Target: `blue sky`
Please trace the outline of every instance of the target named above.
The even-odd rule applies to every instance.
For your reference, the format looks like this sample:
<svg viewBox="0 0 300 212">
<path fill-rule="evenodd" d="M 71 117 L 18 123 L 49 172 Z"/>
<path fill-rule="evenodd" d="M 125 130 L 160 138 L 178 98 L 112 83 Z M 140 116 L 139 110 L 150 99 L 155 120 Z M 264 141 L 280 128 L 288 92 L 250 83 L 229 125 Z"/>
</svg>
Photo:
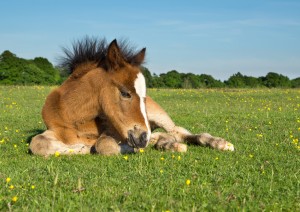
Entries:
<svg viewBox="0 0 300 212">
<path fill-rule="evenodd" d="M 83 0 L 2 0 L 0 4 L 0 53 L 8 49 L 18 56 L 28 59 L 40 56 L 48 58 L 52 63 L 56 64 L 56 58 L 62 54 L 61 46 L 70 46 L 71 42 L 86 35 L 104 37 L 110 40 L 117 38 L 127 38 L 135 45 L 140 48 L 147 47 L 147 61 L 146 65 L 152 73 L 164 73 L 174 69 L 180 72 L 191 72 L 197 74 L 203 73 L 212 75 L 216 79 L 226 80 L 231 75 L 238 72 L 252 76 L 263 76 L 272 71 L 283 74 L 292 79 L 300 76 L 300 0 L 227 0 L 211 1 L 193 0 L 187 1 L 167 0 L 135 1 L 137 0 L 119 1 Z"/>
</svg>

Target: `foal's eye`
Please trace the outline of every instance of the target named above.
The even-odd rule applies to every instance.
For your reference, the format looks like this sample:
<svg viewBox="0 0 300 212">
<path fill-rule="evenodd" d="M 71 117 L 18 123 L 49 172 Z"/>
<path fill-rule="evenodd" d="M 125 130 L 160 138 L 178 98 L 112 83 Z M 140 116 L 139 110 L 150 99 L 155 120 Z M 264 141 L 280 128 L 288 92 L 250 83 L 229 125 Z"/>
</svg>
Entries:
<svg viewBox="0 0 300 212">
<path fill-rule="evenodd" d="M 120 92 L 122 97 L 127 98 L 131 98 L 131 96 L 129 92 L 122 90 Z"/>
</svg>

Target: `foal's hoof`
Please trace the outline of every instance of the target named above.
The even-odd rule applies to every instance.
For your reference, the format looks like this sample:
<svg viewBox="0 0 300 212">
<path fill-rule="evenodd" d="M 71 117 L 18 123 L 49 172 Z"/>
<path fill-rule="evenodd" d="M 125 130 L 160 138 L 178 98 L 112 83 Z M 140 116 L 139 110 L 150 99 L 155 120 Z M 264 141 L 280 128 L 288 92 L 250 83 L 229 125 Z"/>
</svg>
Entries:
<svg viewBox="0 0 300 212">
<path fill-rule="evenodd" d="M 176 143 L 178 142 L 172 144 L 172 150 L 178 152 L 187 152 L 187 145 L 182 143 Z"/>
<path fill-rule="evenodd" d="M 234 145 L 231 143 L 226 141 L 226 143 L 223 149 L 225 151 L 234 151 L 235 149 L 234 150 Z"/>
<path fill-rule="evenodd" d="M 233 144 L 227 141 L 222 138 L 216 137 L 214 137 L 207 133 L 204 133 L 198 136 L 198 143 L 201 145 L 208 146 L 214 149 L 216 149 L 224 151 L 234 151 L 234 147 Z"/>
<path fill-rule="evenodd" d="M 222 151 L 234 151 L 234 145 L 231 143 L 221 138 L 216 137 L 218 138 L 213 138 L 212 146 L 213 148 L 218 149 Z"/>
</svg>

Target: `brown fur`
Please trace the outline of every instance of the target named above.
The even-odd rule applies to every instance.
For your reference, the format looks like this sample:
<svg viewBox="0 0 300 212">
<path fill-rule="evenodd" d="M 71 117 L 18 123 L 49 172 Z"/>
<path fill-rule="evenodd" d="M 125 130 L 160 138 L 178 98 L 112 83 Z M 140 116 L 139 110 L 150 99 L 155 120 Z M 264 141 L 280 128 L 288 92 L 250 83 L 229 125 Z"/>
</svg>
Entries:
<svg viewBox="0 0 300 212">
<path fill-rule="evenodd" d="M 140 70 L 139 65 L 143 62 L 145 54 L 145 48 L 139 52 L 134 54 L 119 47 L 114 40 L 107 48 L 101 41 L 98 47 L 101 48 L 97 51 L 93 49 L 97 44 L 96 42 L 88 41 L 79 44 L 79 47 L 74 47 L 75 51 L 74 55 L 68 51 L 66 55 L 70 57 L 66 63 L 72 69 L 70 77 L 59 87 L 50 93 L 45 102 L 42 112 L 43 119 L 47 129 L 44 133 L 36 136 L 31 140 L 30 147 L 32 153 L 40 155 L 50 155 L 56 152 L 63 154 L 84 154 L 89 153 L 93 149 L 100 154 L 107 155 L 136 152 L 140 145 L 147 145 L 148 140 L 144 143 L 147 127 L 142 113 L 140 107 L 140 98 L 136 92 L 134 83 Z M 176 126 L 166 112 L 155 102 L 148 95 L 145 100 L 148 120 L 152 129 L 159 128 L 163 128 L 167 133 L 152 133 L 151 140 L 157 149 L 186 152 L 186 145 L 181 142 L 185 141 L 198 145 L 209 146 L 213 148 L 227 150 L 233 150 L 233 146 L 228 142 L 223 139 L 213 137 L 208 134 L 193 135 L 184 128 Z M 81 47 L 87 53 L 82 55 Z M 84 44 L 92 46 L 86 47 Z M 134 142 L 130 141 L 130 136 Z"/>
</svg>

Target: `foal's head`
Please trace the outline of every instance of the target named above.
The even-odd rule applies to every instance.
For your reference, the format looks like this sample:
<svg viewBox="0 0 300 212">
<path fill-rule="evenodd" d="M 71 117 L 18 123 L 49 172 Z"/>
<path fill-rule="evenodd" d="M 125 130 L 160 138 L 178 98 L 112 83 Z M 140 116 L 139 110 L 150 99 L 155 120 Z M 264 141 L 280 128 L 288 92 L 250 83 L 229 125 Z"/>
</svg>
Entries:
<svg viewBox="0 0 300 212">
<path fill-rule="evenodd" d="M 114 127 L 125 141 L 127 141 L 130 146 L 138 148 L 146 147 L 149 141 L 151 133 L 149 123 L 147 118 L 145 101 L 146 99 L 146 88 L 145 79 L 140 70 L 140 66 L 144 59 L 145 55 L 145 48 L 139 52 L 130 56 L 131 57 L 124 55 L 124 50 L 120 49 L 115 39 L 108 47 L 106 55 L 102 62 L 102 66 L 106 71 L 106 78 L 105 89 L 103 89 L 101 96 L 102 108 L 105 114 Z"/>
<path fill-rule="evenodd" d="M 145 107 L 146 91 L 145 79 L 140 70 L 140 66 L 143 62 L 145 55 L 145 48 L 138 52 L 133 51 L 126 42 L 122 42 L 119 48 L 116 40 L 112 41 L 108 46 L 105 39 L 100 40 L 86 37 L 88 38 L 73 44 L 73 50 L 64 49 L 66 55 L 61 64 L 72 72 L 71 79 L 76 82 L 91 70 L 98 69 L 97 75 L 87 75 L 95 77 L 89 80 L 89 87 L 93 86 L 93 91 L 92 95 L 95 102 L 99 101 L 99 112 L 101 117 L 105 117 L 106 122 L 110 123 L 105 127 L 114 129 L 101 129 L 101 131 L 106 130 L 110 133 L 118 133 L 117 137 L 121 137 L 123 142 L 128 142 L 132 147 L 142 148 L 148 145 L 151 133 Z M 86 64 L 91 64 L 95 65 L 90 69 L 84 68 Z M 77 85 L 82 87 L 82 81 Z"/>
</svg>

